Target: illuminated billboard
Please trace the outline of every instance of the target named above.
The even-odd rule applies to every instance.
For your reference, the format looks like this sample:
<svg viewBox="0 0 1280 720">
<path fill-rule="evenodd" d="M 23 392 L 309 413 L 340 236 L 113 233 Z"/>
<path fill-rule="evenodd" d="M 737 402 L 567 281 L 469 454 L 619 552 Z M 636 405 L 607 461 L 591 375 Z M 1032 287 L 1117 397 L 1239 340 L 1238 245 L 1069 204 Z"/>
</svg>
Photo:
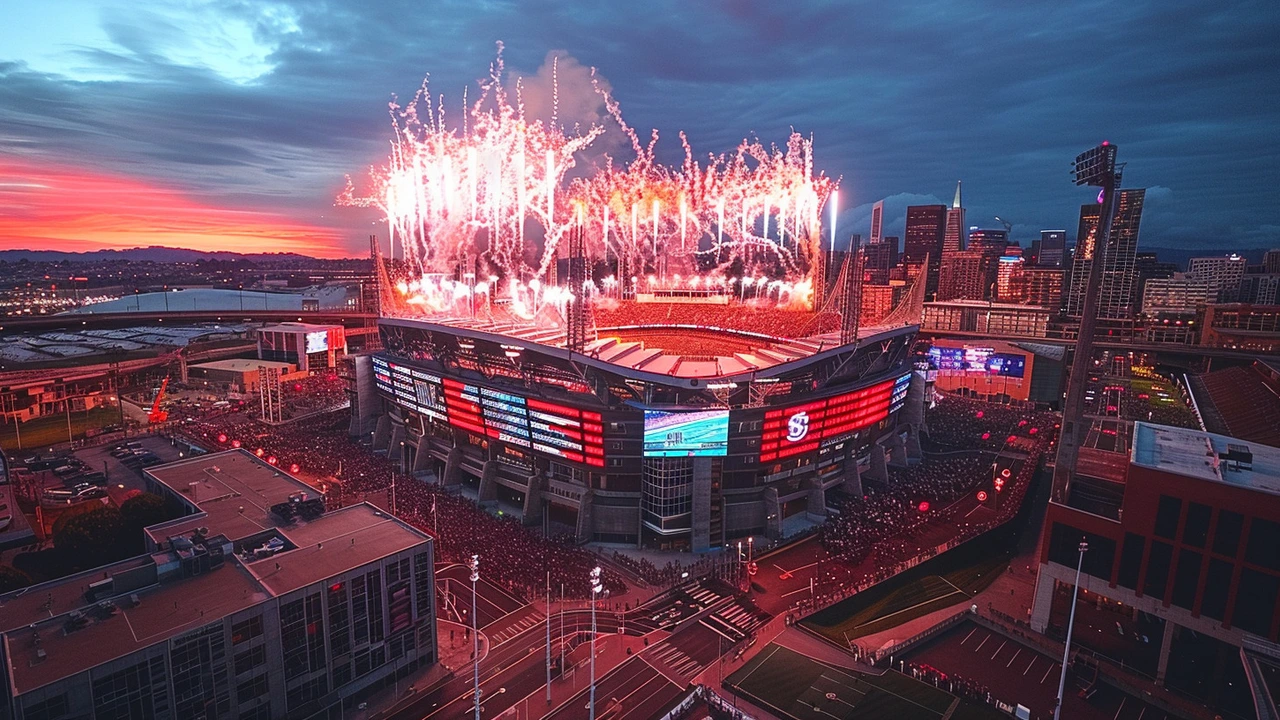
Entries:
<svg viewBox="0 0 1280 720">
<path fill-rule="evenodd" d="M 322 330 L 320 331 L 308 332 L 305 336 L 305 353 L 309 354 L 327 351 L 329 349 L 328 330 Z"/>
<path fill-rule="evenodd" d="M 651 457 L 680 457 L 723 456 L 727 454 L 728 440 L 729 411 L 724 409 L 697 411 L 671 411 L 645 409 L 644 414 L 644 455 Z"/>
<path fill-rule="evenodd" d="M 889 412 L 893 413 L 901 409 L 906 403 L 906 399 L 909 392 L 911 373 L 907 373 L 896 380 L 893 387 Z"/>
<path fill-rule="evenodd" d="M 990 348 L 967 346 L 963 348 L 933 347 L 929 350 L 929 358 L 940 371 L 980 374 L 1019 378 L 1024 376 L 1026 360 L 1025 356 L 1009 353 L 996 353 Z"/>
<path fill-rule="evenodd" d="M 449 424 L 473 433 L 575 462 L 598 467 L 604 466 L 601 414 L 445 378 L 443 382 L 444 399 Z"/>
<path fill-rule="evenodd" d="M 902 378 L 879 383 L 871 387 L 800 405 L 766 411 L 762 432 L 760 460 L 766 462 L 816 450 L 825 443 L 837 442 L 888 417 L 895 388 Z"/>
</svg>

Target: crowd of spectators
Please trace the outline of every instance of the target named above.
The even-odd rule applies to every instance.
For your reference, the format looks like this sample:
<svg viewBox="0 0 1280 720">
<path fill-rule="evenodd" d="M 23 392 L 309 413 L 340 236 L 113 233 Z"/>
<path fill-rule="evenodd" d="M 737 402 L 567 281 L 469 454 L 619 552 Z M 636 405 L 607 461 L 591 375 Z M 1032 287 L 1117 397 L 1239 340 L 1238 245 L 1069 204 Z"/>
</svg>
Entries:
<svg viewBox="0 0 1280 720">
<path fill-rule="evenodd" d="M 603 302 L 592 309 L 597 327 L 684 325 L 719 328 L 757 333 L 783 338 L 804 337 L 834 330 L 839 327 L 839 313 L 823 313 L 779 308 L 770 303 L 731 303 L 727 305 L 676 303 Z"/>
<path fill-rule="evenodd" d="M 864 483 L 864 496 L 850 499 L 819 530 L 825 554 L 813 596 L 799 602 L 801 611 L 819 609 L 871 586 L 1010 520 L 1018 511 L 1043 456 L 1054 447 L 1056 416 L 1051 413 L 1021 410 L 944 396 L 926 417 L 930 430 L 947 439 L 953 448 L 965 448 L 971 451 L 960 455 L 956 449 L 925 460 L 914 467 L 892 469 L 888 486 Z M 968 506 L 956 501 L 992 480 L 994 450 L 1010 449 L 1024 460 L 1006 481 L 995 511 L 963 520 L 957 513 Z M 937 527 L 950 527 L 945 540 L 938 543 Z M 989 441 L 999 436 L 998 445 Z"/>
<path fill-rule="evenodd" d="M 596 563 L 595 556 L 563 540 L 543 538 L 523 527 L 517 520 L 492 516 L 468 500 L 441 487 L 400 473 L 395 463 L 348 438 L 349 415 L 343 411 L 334 411 L 294 423 L 266 426 L 239 412 L 182 425 L 182 433 L 195 443 L 212 451 L 242 448 L 281 468 L 305 477 L 329 481 L 331 501 L 336 493 L 340 503 L 355 502 L 374 493 L 388 499 L 398 517 L 435 536 L 437 563 L 461 562 L 479 553 L 485 577 L 527 597 L 541 595 L 549 571 L 553 587 L 563 583 L 567 597 L 582 598 L 589 596 L 589 571 Z M 626 588 L 620 577 L 606 569 L 604 585 L 616 594 Z"/>
<path fill-rule="evenodd" d="M 285 420 L 296 418 L 327 410 L 336 409 L 348 405 L 347 381 L 336 373 L 322 372 L 302 378 L 286 381 L 281 384 L 281 392 L 283 416 Z"/>
</svg>

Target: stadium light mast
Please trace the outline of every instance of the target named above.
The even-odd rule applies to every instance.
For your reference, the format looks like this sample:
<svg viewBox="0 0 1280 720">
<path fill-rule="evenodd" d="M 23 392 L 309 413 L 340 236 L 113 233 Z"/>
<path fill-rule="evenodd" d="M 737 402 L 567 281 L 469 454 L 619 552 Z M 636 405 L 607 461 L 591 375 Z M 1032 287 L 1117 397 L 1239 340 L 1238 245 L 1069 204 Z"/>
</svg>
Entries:
<svg viewBox="0 0 1280 720">
<path fill-rule="evenodd" d="M 597 631 L 596 618 L 596 609 L 598 597 L 605 591 L 601 576 L 602 572 L 600 567 L 596 566 L 590 571 L 591 601 L 591 615 L 592 623 L 591 640 L 589 708 L 589 720 L 595 720 L 595 678 L 596 638 Z"/>
<path fill-rule="evenodd" d="M 479 659 L 478 626 L 476 595 L 477 583 L 480 577 L 479 572 L 479 555 L 473 554 L 467 564 L 471 571 L 470 576 L 472 587 L 472 612 L 473 660 L 473 681 L 475 720 L 481 720 L 481 700 L 478 669 Z"/>
<path fill-rule="evenodd" d="M 1079 555 L 1076 575 L 1073 590 L 1062 665 L 1054 713 L 1054 720 L 1060 720 L 1060 714 L 1064 693 L 1066 676 L 1068 667 L 1072 633 L 1080 579 L 1083 557 L 1088 548 L 1088 543 L 1082 540 L 1078 547 Z"/>
<path fill-rule="evenodd" d="M 1083 238 L 1077 238 L 1076 253 L 1086 253 L 1091 259 L 1081 313 L 1078 335 L 1068 379 L 1061 432 L 1052 485 L 1052 499 L 1065 503 L 1067 490 L 1074 476 L 1079 448 L 1087 435 L 1088 424 L 1084 417 L 1085 391 L 1092 360 L 1103 266 L 1110 239 L 1123 166 L 1116 164 L 1117 146 L 1105 141 L 1098 146 L 1077 156 L 1073 164 L 1074 183 L 1078 186 L 1086 185 L 1100 187 L 1101 208 L 1098 227 L 1091 245 Z"/>
</svg>

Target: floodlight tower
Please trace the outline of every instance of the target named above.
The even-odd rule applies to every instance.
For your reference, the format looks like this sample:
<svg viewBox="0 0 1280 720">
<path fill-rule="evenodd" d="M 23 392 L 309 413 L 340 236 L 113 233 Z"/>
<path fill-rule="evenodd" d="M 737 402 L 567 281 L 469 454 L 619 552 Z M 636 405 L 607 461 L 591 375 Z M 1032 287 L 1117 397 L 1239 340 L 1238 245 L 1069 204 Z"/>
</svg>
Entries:
<svg viewBox="0 0 1280 720">
<path fill-rule="evenodd" d="M 1054 501 L 1065 502 L 1067 490 L 1074 475 L 1079 449 L 1087 434 L 1088 426 L 1084 418 L 1084 401 L 1089 372 L 1091 368 L 1104 257 L 1109 243 L 1123 166 L 1116 163 L 1117 146 L 1106 141 L 1100 145 L 1077 156 L 1073 164 L 1074 183 L 1078 186 L 1086 185 L 1100 187 L 1101 212 L 1099 225 L 1091 244 L 1087 238 L 1077 238 L 1076 251 L 1086 253 L 1091 260 L 1081 315 L 1078 335 L 1068 379 L 1059 444 L 1052 485 Z"/>
</svg>

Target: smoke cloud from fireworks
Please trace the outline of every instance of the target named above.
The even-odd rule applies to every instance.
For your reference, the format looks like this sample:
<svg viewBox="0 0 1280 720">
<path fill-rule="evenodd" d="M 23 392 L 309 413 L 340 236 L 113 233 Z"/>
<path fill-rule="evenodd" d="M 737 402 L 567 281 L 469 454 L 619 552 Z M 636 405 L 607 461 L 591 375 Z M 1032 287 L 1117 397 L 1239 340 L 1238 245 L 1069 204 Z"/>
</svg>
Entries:
<svg viewBox="0 0 1280 720">
<path fill-rule="evenodd" d="M 409 103 L 391 102 L 392 135 L 388 160 L 358 185 L 349 178 L 338 204 L 378 208 L 386 218 L 390 255 L 408 268 L 400 286 L 423 309 L 443 308 L 459 297 L 502 293 L 521 307 L 531 287 L 555 295 L 550 278 L 556 259 L 566 255 L 568 232 L 579 224 L 585 229 L 586 251 L 602 287 L 568 288 L 559 295 L 580 292 L 633 292 L 660 287 L 717 287 L 744 296 L 749 284 L 778 286 L 777 300 L 807 302 L 824 239 L 822 219 L 832 217 L 838 180 L 813 171 L 813 140 L 793 132 L 784 146 L 766 146 L 758 140 L 743 140 L 733 152 L 697 157 L 682 132 L 683 163 L 674 167 L 656 161 L 657 130 L 643 138 L 627 124 L 607 85 L 566 55 L 550 54 L 550 109 L 543 92 L 525 99 L 523 79 L 507 77 L 500 47 L 479 95 L 459 118 L 448 115 L 443 95 L 433 95 L 427 80 Z M 570 114 L 579 121 L 568 128 L 560 112 L 559 75 L 563 61 L 566 73 L 586 74 L 608 115 L 582 122 L 591 113 L 577 96 Z M 605 132 L 620 134 L 630 158 L 624 161 L 605 153 L 592 169 L 577 165 Z"/>
</svg>

